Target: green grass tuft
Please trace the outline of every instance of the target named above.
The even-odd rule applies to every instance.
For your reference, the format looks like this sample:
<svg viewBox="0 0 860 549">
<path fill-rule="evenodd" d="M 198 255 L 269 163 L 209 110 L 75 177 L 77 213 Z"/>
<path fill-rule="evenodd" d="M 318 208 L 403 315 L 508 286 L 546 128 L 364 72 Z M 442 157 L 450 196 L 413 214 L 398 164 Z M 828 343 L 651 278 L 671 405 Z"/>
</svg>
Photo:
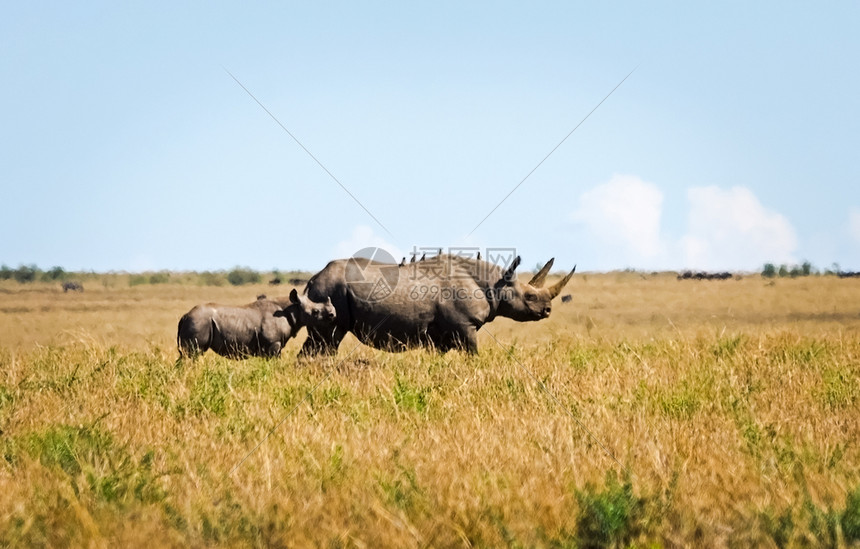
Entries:
<svg viewBox="0 0 860 549">
<path fill-rule="evenodd" d="M 393 390 L 395 404 L 401 409 L 414 411 L 420 413 L 425 412 L 428 406 L 430 389 L 425 387 L 418 387 L 408 381 L 408 379 L 401 378 L 400 375 L 396 375 Z"/>
<path fill-rule="evenodd" d="M 605 486 L 602 490 L 590 485 L 583 490 L 575 492 L 580 507 L 576 522 L 576 532 L 579 546 L 584 548 L 625 547 L 644 531 L 646 519 L 646 500 L 634 495 L 632 482 L 627 478 L 621 483 L 613 471 L 606 474 Z"/>
</svg>

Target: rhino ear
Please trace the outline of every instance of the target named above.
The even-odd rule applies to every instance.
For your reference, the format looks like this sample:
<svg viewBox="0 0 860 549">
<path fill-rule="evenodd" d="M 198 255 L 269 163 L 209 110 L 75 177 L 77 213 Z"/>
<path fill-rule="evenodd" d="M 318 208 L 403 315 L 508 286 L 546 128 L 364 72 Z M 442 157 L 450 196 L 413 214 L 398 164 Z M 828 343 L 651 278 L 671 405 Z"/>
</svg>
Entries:
<svg viewBox="0 0 860 549">
<path fill-rule="evenodd" d="M 516 256 L 516 257 L 503 275 L 505 280 L 508 282 L 515 280 L 516 276 L 515 271 L 521 262 L 520 256 Z"/>
<path fill-rule="evenodd" d="M 290 301 L 294 304 L 300 304 L 300 301 L 297 292 L 297 291 L 294 287 L 290 293 L 289 297 Z"/>
</svg>

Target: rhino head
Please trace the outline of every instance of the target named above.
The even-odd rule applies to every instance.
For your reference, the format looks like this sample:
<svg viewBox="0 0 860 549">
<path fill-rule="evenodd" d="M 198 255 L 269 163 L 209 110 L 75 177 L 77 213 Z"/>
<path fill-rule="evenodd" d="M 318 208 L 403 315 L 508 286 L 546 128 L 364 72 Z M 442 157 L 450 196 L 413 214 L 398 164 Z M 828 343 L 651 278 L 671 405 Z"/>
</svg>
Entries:
<svg viewBox="0 0 860 549">
<path fill-rule="evenodd" d="M 551 310 L 551 300 L 558 295 L 573 275 L 576 267 L 562 279 L 548 288 L 543 288 L 546 277 L 554 263 L 554 258 L 550 259 L 534 276 L 528 283 L 524 284 L 519 281 L 515 271 L 522 259 L 517 256 L 494 287 L 500 300 L 497 314 L 518 321 L 536 321 L 549 317 Z"/>
<path fill-rule="evenodd" d="M 308 326 L 328 326 L 333 324 L 336 317 L 336 311 L 329 296 L 324 303 L 318 303 L 313 301 L 305 295 L 299 295 L 294 288 L 289 295 L 290 302 L 298 308 L 298 317 L 303 325 Z"/>
</svg>

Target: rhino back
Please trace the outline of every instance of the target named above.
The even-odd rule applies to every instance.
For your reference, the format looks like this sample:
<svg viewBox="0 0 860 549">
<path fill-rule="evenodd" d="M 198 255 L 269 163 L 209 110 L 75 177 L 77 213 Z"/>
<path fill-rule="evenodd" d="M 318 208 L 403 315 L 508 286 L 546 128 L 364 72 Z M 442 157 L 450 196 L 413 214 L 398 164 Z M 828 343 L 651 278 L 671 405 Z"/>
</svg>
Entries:
<svg viewBox="0 0 860 549">
<path fill-rule="evenodd" d="M 491 308 L 486 296 L 487 282 L 474 275 L 478 270 L 471 264 L 460 262 L 458 257 L 448 262 L 446 258 L 400 266 L 395 284 L 378 286 L 377 281 L 390 282 L 393 265 L 365 261 L 358 264 L 364 280 L 357 283 L 354 271 L 347 271 L 347 260 L 333 261 L 309 281 L 306 292 L 311 299 L 320 300 L 330 297 L 337 311 L 337 322 L 339 326 L 354 333 L 363 342 L 379 347 L 426 345 L 429 339 L 434 341 L 447 332 L 469 325 L 479 327 L 490 317 Z"/>
<path fill-rule="evenodd" d="M 290 303 L 288 299 L 262 299 L 253 304 L 253 308 L 260 313 L 260 341 L 262 345 L 267 347 L 275 343 L 279 343 L 283 346 L 293 335 L 293 327 L 287 317 L 287 315 L 281 314 L 275 314 L 283 311 L 285 308 L 296 307 Z"/>
<path fill-rule="evenodd" d="M 213 320 L 222 336 L 239 341 L 246 341 L 253 337 L 260 328 L 264 316 L 264 312 L 254 307 L 226 307 L 222 306 L 214 309 Z"/>
</svg>

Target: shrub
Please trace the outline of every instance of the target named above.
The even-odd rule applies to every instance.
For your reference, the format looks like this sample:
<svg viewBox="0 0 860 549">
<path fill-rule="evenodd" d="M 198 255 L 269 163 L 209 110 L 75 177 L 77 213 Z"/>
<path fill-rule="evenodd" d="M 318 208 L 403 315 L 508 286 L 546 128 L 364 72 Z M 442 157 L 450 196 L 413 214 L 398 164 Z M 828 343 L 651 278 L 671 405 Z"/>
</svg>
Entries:
<svg viewBox="0 0 860 549">
<path fill-rule="evenodd" d="M 223 286 L 225 283 L 225 278 L 223 272 L 215 272 L 205 271 L 199 274 L 199 284 L 206 286 Z"/>
<path fill-rule="evenodd" d="M 777 276 L 782 277 L 790 277 L 794 278 L 802 276 L 809 276 L 818 272 L 809 261 L 805 261 L 800 265 L 790 265 L 784 264 L 780 265 L 778 269 L 773 263 L 766 263 L 763 268 L 762 276 L 768 278 L 772 278 Z M 826 271 L 826 273 L 831 273 L 831 271 Z"/>
<path fill-rule="evenodd" d="M 161 284 L 169 282 L 170 276 L 169 272 L 165 271 L 161 271 L 150 275 L 149 280 L 149 284 Z"/>
<path fill-rule="evenodd" d="M 58 266 L 55 266 L 50 269 L 42 274 L 42 280 L 47 281 L 56 281 L 65 279 L 66 273 L 63 268 Z"/>
<path fill-rule="evenodd" d="M 26 266 L 22 265 L 14 271 L 12 276 L 16 281 L 20 283 L 24 283 L 33 282 L 36 278 L 39 271 L 35 265 Z"/>
<path fill-rule="evenodd" d="M 259 273 L 248 268 L 243 268 L 237 267 L 230 271 L 227 276 L 228 282 L 233 285 L 242 285 L 252 283 L 260 283 L 261 277 Z"/>
</svg>

